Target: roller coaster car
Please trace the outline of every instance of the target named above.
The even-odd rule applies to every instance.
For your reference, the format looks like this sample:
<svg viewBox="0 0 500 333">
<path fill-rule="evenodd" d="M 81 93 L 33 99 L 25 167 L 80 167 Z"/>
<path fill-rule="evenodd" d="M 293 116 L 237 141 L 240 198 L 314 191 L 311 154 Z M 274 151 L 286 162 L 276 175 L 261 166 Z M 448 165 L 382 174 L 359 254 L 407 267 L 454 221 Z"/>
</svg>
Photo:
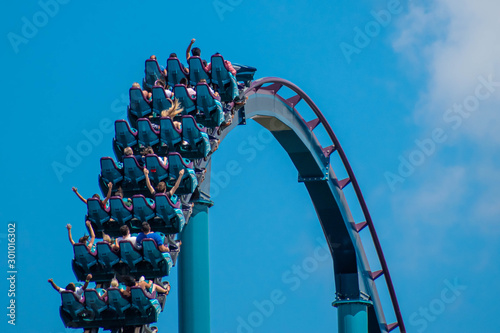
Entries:
<svg viewBox="0 0 500 333">
<path fill-rule="evenodd" d="M 86 321 L 91 321 L 89 313 L 87 312 L 83 303 L 79 301 L 74 293 L 70 291 L 62 291 L 61 294 L 62 305 L 60 307 L 60 316 L 63 322 L 66 327 L 75 327 L 73 328 L 81 327 L 81 323 L 83 323 Z"/>
<path fill-rule="evenodd" d="M 151 269 L 155 274 L 159 276 L 168 275 L 172 267 L 173 263 L 170 253 L 164 253 L 158 250 L 157 246 L 155 241 L 151 239 L 144 239 L 142 242 L 144 260 L 151 265 Z"/>
<path fill-rule="evenodd" d="M 149 119 L 141 118 L 137 120 L 138 136 L 137 135 L 139 145 L 141 148 L 149 146 L 153 147 L 159 143 L 160 139 L 159 137 L 160 133 L 153 128 L 151 123 Z"/>
<path fill-rule="evenodd" d="M 189 194 L 193 193 L 196 188 L 198 184 L 195 172 L 193 169 L 193 162 L 187 159 L 185 159 L 178 153 L 168 153 L 169 169 L 169 180 L 167 184 L 171 189 L 175 183 L 180 170 L 184 169 L 185 171 L 178 189 L 177 190 L 176 194 Z"/>
<path fill-rule="evenodd" d="M 222 105 L 219 98 L 212 94 L 209 87 L 206 83 L 200 83 L 196 85 L 197 99 L 197 106 L 199 113 L 197 117 L 197 122 L 202 124 L 207 127 L 218 127 L 224 120 L 224 114 Z"/>
<path fill-rule="evenodd" d="M 121 148 L 122 152 L 124 148 L 129 147 L 134 148 L 138 144 L 137 139 L 137 129 L 131 128 L 127 121 L 123 120 L 116 120 L 115 123 L 115 139 L 114 137 L 115 143 Z"/>
<path fill-rule="evenodd" d="M 201 58 L 198 56 L 191 56 L 188 61 L 189 67 L 189 81 L 191 85 L 195 86 L 200 80 L 205 79 L 207 83 L 211 82 L 210 74 L 206 71 Z"/>
<path fill-rule="evenodd" d="M 157 79 L 165 80 L 165 77 L 161 70 L 157 60 L 151 59 L 147 59 L 145 62 L 145 77 L 143 80 L 143 88 L 146 90 L 151 91 L 151 90 L 155 83 Z"/>
<path fill-rule="evenodd" d="M 238 89 L 236 81 L 236 78 L 232 78 L 232 76 L 225 66 L 223 57 L 219 54 L 211 56 L 211 69 L 212 83 L 218 86 L 218 90 L 222 101 L 229 102 L 233 101 L 236 97 L 238 93 Z"/>
<path fill-rule="evenodd" d="M 103 157 L 100 159 L 101 171 L 101 176 L 102 182 L 106 183 L 111 182 L 115 185 L 123 180 L 123 168 L 121 163 L 117 163 L 110 157 Z"/>
<path fill-rule="evenodd" d="M 130 103 L 128 109 L 133 115 L 139 118 L 144 117 L 152 113 L 150 102 L 145 99 L 141 89 L 133 87 L 129 89 L 129 95 Z"/>
<path fill-rule="evenodd" d="M 182 132 L 181 130 L 178 130 L 174 127 L 172 119 L 169 117 L 162 117 L 160 120 L 160 133 L 161 149 L 165 152 L 175 152 L 177 147 L 179 146 L 182 140 L 181 136 Z"/>
<path fill-rule="evenodd" d="M 168 253 L 166 255 L 163 261 L 158 265 L 158 269 L 152 269 L 152 264 L 148 261 L 147 261 L 143 255 L 143 249 L 135 249 L 130 241 L 120 241 L 120 255 L 121 259 L 128 267 L 128 273 L 136 277 L 144 276 L 148 279 L 153 279 L 158 278 L 169 275 L 173 263 L 172 259 Z"/>
<path fill-rule="evenodd" d="M 197 124 L 193 116 L 182 116 L 182 137 L 185 142 L 179 146 L 178 151 L 184 156 L 188 158 L 203 158 L 207 156 L 211 149 L 210 142 L 209 138 L 205 131 L 206 131 L 202 125 Z"/>
<path fill-rule="evenodd" d="M 83 244 L 78 243 L 73 245 L 74 253 L 74 258 L 72 261 L 72 268 L 76 278 L 80 281 L 84 281 L 89 273 L 92 274 L 92 281 L 108 281 L 113 277 L 115 273 L 111 270 L 105 270 L 98 262 L 97 252 L 92 252 Z"/>
<path fill-rule="evenodd" d="M 168 109 L 172 106 L 172 99 L 168 98 L 164 88 L 161 86 L 153 86 L 152 91 L 152 108 L 153 114 L 155 117 L 159 117 L 161 115 L 161 111 Z"/>
<path fill-rule="evenodd" d="M 184 115 L 192 114 L 196 114 L 196 99 L 189 95 L 188 91 L 186 86 L 181 84 L 176 84 L 174 87 L 174 92 L 175 98 L 179 100 L 180 104 L 184 109 L 185 110 L 181 113 Z"/>
<path fill-rule="evenodd" d="M 162 193 L 155 194 L 156 212 L 156 216 L 160 219 L 161 223 L 156 223 L 150 226 L 154 229 L 167 234 L 171 234 L 178 233 L 182 231 L 185 224 L 185 218 L 182 211 L 180 201 L 173 203 L 167 195 Z"/>
<path fill-rule="evenodd" d="M 111 317 L 109 316 L 103 316 L 103 312 L 109 309 L 108 305 L 102 297 L 101 297 L 96 289 L 91 289 L 87 288 L 84 292 L 85 297 L 84 299 L 85 307 L 88 312 L 89 317 L 92 319 L 94 325 L 98 324 L 99 321 L 103 321 L 105 317 Z"/>
</svg>

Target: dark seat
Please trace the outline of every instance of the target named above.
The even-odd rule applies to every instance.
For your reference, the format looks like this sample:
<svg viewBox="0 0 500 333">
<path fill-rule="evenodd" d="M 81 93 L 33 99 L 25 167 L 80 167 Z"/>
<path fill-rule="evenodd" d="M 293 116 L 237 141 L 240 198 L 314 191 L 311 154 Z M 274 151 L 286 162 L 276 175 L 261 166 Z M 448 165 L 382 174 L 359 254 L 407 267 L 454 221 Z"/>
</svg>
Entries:
<svg viewBox="0 0 500 333">
<path fill-rule="evenodd" d="M 164 88 L 161 86 L 154 86 L 152 89 L 152 110 L 155 117 L 160 117 L 161 113 L 161 111 L 169 109 L 172 105 L 172 99 L 168 98 Z"/>
<path fill-rule="evenodd" d="M 61 296 L 62 304 L 60 308 L 60 315 L 66 327 L 78 327 L 79 325 L 84 319 L 89 317 L 86 311 L 84 304 L 79 301 L 76 296 L 72 291 L 62 291 Z"/>
<path fill-rule="evenodd" d="M 211 149 L 209 138 L 204 129 L 201 125 L 197 124 L 193 116 L 182 116 L 182 134 L 183 140 L 189 144 L 187 145 L 181 145 L 179 149 L 182 155 L 188 158 L 203 158 L 207 156 Z"/>
<path fill-rule="evenodd" d="M 122 320 L 126 318 L 126 312 L 131 306 L 131 302 L 123 297 L 122 296 L 119 288 L 111 287 L 107 289 L 108 301 L 108 306 L 110 310 L 117 314 L 117 319 L 122 319 Z"/>
<path fill-rule="evenodd" d="M 109 201 L 110 203 L 110 212 L 111 216 L 118 224 L 120 226 L 124 224 L 128 221 L 133 218 L 133 207 L 125 205 L 121 197 L 117 196 L 112 196 Z"/>
<path fill-rule="evenodd" d="M 186 78 L 187 81 L 188 79 L 189 74 L 185 71 L 184 71 L 178 58 L 168 58 L 167 61 L 167 77 L 168 85 L 173 86 L 177 85 L 175 84 L 179 84 L 182 78 Z"/>
<path fill-rule="evenodd" d="M 137 137 L 139 145 L 141 148 L 149 146 L 153 147 L 155 145 L 159 143 L 160 139 L 159 135 L 160 135 L 159 131 L 154 130 L 149 119 L 144 118 L 140 118 L 137 122 L 138 131 L 138 135 Z"/>
<path fill-rule="evenodd" d="M 182 140 L 181 135 L 182 132 L 174 127 L 172 119 L 169 117 L 162 117 L 160 120 L 160 138 L 162 147 L 167 147 L 169 152 L 175 152 L 177 147 Z"/>
<path fill-rule="evenodd" d="M 123 168 L 124 178 L 123 187 L 131 191 L 137 190 L 141 190 L 143 188 L 139 184 L 139 182 L 145 179 L 143 168 L 138 162 L 134 156 L 127 156 L 123 158 L 124 163 L 123 164 Z"/>
<path fill-rule="evenodd" d="M 183 115 L 192 114 L 196 114 L 196 99 L 189 95 L 186 85 L 178 84 L 174 86 L 174 92 L 175 98 L 179 100 L 180 104 L 184 108 Z"/>
<path fill-rule="evenodd" d="M 118 183 L 123 180 L 123 171 L 121 163 L 115 163 L 111 157 L 103 157 L 100 159 L 101 171 L 102 181 L 107 184 L 108 182 L 112 182 L 114 185 Z"/>
<path fill-rule="evenodd" d="M 147 222 L 155 216 L 155 204 L 153 201 L 152 205 L 149 204 L 147 199 L 142 195 L 134 195 L 132 198 L 133 203 L 133 207 L 134 217 L 137 219 L 141 222 Z"/>
<path fill-rule="evenodd" d="M 218 127 L 224 120 L 224 116 L 223 109 L 222 105 L 217 97 L 210 92 L 209 86 L 205 83 L 200 83 L 196 85 L 197 99 L 197 106 L 199 113 L 198 118 L 200 123 L 208 127 Z"/>
<path fill-rule="evenodd" d="M 157 226 L 155 229 L 163 232 L 167 234 L 172 234 L 181 232 L 185 224 L 185 218 L 181 208 L 180 209 L 181 205 L 180 201 L 173 203 L 167 195 L 163 193 L 159 193 L 155 195 L 156 211 L 156 216 L 160 218 L 164 223 L 159 230 Z"/>
<path fill-rule="evenodd" d="M 74 256 L 74 262 L 79 266 L 86 272 L 90 272 L 91 268 L 97 264 L 97 258 L 96 253 L 91 252 L 86 245 L 79 243 L 73 244 Z"/>
<path fill-rule="evenodd" d="M 94 321 L 98 320 L 103 319 L 102 312 L 108 309 L 108 306 L 104 300 L 99 296 L 98 292 L 94 289 L 87 289 L 84 291 L 85 299 L 85 305 L 86 309 L 90 311 L 92 318 Z"/>
<path fill-rule="evenodd" d="M 130 104 L 129 105 L 129 111 L 134 115 L 139 118 L 145 117 L 151 113 L 151 106 L 149 102 L 145 99 L 141 89 L 139 88 L 132 87 L 129 91 Z"/>
<path fill-rule="evenodd" d="M 195 172 L 192 168 L 194 163 L 187 159 L 185 159 L 178 153 L 168 153 L 169 169 L 169 180 L 167 184 L 171 189 L 175 183 L 180 170 L 183 169 L 185 170 L 183 177 L 176 194 L 189 194 L 194 192 L 198 183 Z"/>
<path fill-rule="evenodd" d="M 135 265 L 142 261 L 143 259 L 142 255 L 139 250 L 135 249 L 130 241 L 121 241 L 119 242 L 120 250 L 120 256 L 122 261 L 129 266 L 131 272 L 137 271 Z"/>
<path fill-rule="evenodd" d="M 112 270 L 112 267 L 120 262 L 120 258 L 118 254 L 113 251 L 112 250 L 110 245 L 106 242 L 98 242 L 96 245 L 98 262 L 103 266 L 105 270 L 109 271 Z"/>
<path fill-rule="evenodd" d="M 146 323 L 156 322 L 161 311 L 161 307 L 158 301 L 154 297 L 147 297 L 143 289 L 139 287 L 131 287 L 131 301 L 132 307 L 138 311 L 140 317 L 144 319 Z"/>
<path fill-rule="evenodd" d="M 91 221 L 101 229 L 103 223 L 108 222 L 110 218 L 110 212 L 109 207 L 103 208 L 99 199 L 95 198 L 88 198 L 87 201 L 87 220 Z"/>
<path fill-rule="evenodd" d="M 164 275 L 169 275 L 172 264 L 172 260 L 169 253 L 163 253 L 158 250 L 156 242 L 152 239 L 144 239 L 142 242 L 143 250 L 143 254 L 144 260 L 152 265 L 152 270 L 155 271 L 160 272 Z"/>
<path fill-rule="evenodd" d="M 129 126 L 128 122 L 124 120 L 115 120 L 115 142 L 122 150 L 127 147 L 133 147 L 137 145 L 137 131 Z"/>
<path fill-rule="evenodd" d="M 146 167 L 149 171 L 149 178 L 154 182 L 152 183 L 157 184 L 162 181 L 168 178 L 168 158 L 166 161 L 166 165 L 163 161 L 163 159 L 156 155 L 152 154 L 148 154 L 145 159 L 146 161 Z"/>
<path fill-rule="evenodd" d="M 160 80 L 165 80 L 165 76 L 164 75 L 161 71 L 161 69 L 157 61 L 158 60 L 151 59 L 147 59 L 145 62 L 145 77 L 143 81 L 143 86 L 146 90 L 151 91 L 152 88 L 157 80 L 162 79 Z"/>
<path fill-rule="evenodd" d="M 188 61 L 189 67 L 189 74 L 190 84 L 194 86 L 201 80 L 204 79 L 209 83 L 210 83 L 210 77 L 209 72 L 206 71 L 201 58 L 198 56 L 191 56 Z"/>
<path fill-rule="evenodd" d="M 225 66 L 223 57 L 219 54 L 211 56 L 211 69 L 212 83 L 217 85 L 220 96 L 222 101 L 227 102 L 234 100 L 238 93 L 238 88 L 236 83 L 236 79 L 232 75 Z"/>
</svg>

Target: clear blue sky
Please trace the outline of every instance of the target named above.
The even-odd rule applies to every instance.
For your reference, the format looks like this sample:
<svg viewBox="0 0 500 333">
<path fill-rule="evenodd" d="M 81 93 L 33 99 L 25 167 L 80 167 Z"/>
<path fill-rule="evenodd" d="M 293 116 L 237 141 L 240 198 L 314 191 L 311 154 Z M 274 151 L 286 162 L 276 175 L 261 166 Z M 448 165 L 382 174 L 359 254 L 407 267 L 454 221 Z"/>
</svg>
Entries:
<svg viewBox="0 0 500 333">
<path fill-rule="evenodd" d="M 82 2 L 65 0 L 47 7 L 43 1 L 6 2 L 0 15 L 3 130 L 0 135 L 3 141 L 0 248 L 0 266 L 6 271 L 8 221 L 16 222 L 16 311 L 16 326 L 7 325 L 7 278 L 1 278 L 1 332 L 46 333 L 66 332 L 57 312 L 61 297 L 45 282 L 51 277 L 62 286 L 75 279 L 70 265 L 73 254 L 66 235 L 65 223 L 72 223 L 76 237 L 84 232 L 85 207 L 70 190 L 75 185 L 85 197 L 98 191 L 99 157 L 112 155 L 112 121 L 124 117 L 127 92 L 132 83 L 142 81 L 145 59 L 155 53 L 162 64 L 172 51 L 182 57 L 192 37 L 206 58 L 218 51 L 231 61 L 258 67 L 257 77 L 276 76 L 290 80 L 306 91 L 325 114 L 345 150 L 362 189 L 384 249 L 408 332 L 498 332 L 496 325 L 500 243 L 500 195 L 499 147 L 500 55 L 497 15 L 500 5 L 494 1 L 441 0 L 420 2 L 367 0 L 354 2 L 233 0 L 177 2 L 152 0 L 146 5 L 133 1 Z M 270 299 L 273 292 L 281 295 L 279 304 L 252 331 L 256 332 L 336 332 L 337 311 L 330 305 L 334 298 L 332 260 L 315 259 L 318 265 L 307 277 L 294 275 L 292 267 L 310 260 L 325 241 L 308 195 L 286 153 L 253 121 L 231 133 L 213 157 L 214 178 L 234 159 L 241 171 L 224 182 L 220 176 L 210 213 L 210 232 L 212 333 L 231 333 L 258 310 L 257 304 Z M 162 332 L 177 332 L 176 269 L 170 280 L 174 287 L 159 323 Z M 362 235 L 370 260 L 374 258 L 367 233 Z M 389 321 L 395 319 L 384 295 L 386 314 Z M 350 200 L 355 219 L 362 220 L 358 207 Z M 248 151 L 254 136 L 258 139 L 253 153 Z M 65 171 L 54 172 L 54 165 L 66 165 Z M 69 151 L 79 151 L 80 158 L 71 157 Z M 385 295 L 381 278 L 378 290 Z M 373 270 L 380 267 L 373 259 Z"/>
</svg>

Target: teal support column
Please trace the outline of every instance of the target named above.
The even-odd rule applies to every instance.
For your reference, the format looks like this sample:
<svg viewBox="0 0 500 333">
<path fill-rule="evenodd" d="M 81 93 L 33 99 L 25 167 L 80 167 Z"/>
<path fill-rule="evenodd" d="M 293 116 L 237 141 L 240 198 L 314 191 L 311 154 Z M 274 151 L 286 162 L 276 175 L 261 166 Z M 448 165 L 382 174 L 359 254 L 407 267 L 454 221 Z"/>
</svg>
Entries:
<svg viewBox="0 0 500 333">
<path fill-rule="evenodd" d="M 360 299 L 358 300 L 337 300 L 331 304 L 338 309 L 338 333 L 368 333 L 368 312 L 367 314 L 368 307 L 373 304 L 369 301 Z"/>
<path fill-rule="evenodd" d="M 184 228 L 181 234 L 182 245 L 180 254 L 177 265 L 178 266 L 179 310 L 179 333 L 210 333 L 210 294 L 209 271 L 209 228 L 208 213 L 209 205 L 205 203 L 196 202 L 193 208 L 193 211 L 188 223 Z"/>
</svg>

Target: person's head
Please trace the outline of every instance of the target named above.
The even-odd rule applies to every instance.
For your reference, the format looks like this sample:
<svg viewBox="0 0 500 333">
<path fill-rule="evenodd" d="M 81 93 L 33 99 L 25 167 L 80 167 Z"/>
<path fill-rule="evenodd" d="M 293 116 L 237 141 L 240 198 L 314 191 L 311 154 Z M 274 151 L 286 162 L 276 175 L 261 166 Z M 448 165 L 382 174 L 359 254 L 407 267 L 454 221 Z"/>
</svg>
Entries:
<svg viewBox="0 0 500 333">
<path fill-rule="evenodd" d="M 120 232 L 122 236 L 126 236 L 130 234 L 130 230 L 128 226 L 126 225 L 122 225 L 119 230 L 120 230 Z"/>
<path fill-rule="evenodd" d="M 158 60 L 157 59 L 155 55 L 151 55 L 150 58 L 150 59 L 154 60 Z"/>
<path fill-rule="evenodd" d="M 123 191 L 121 186 L 120 186 L 115 193 L 115 195 L 121 197 L 119 198 L 123 198 Z"/>
<path fill-rule="evenodd" d="M 194 47 L 191 52 L 192 52 L 192 55 L 195 56 L 201 56 L 201 52 L 200 48 L 196 47 Z"/>
<path fill-rule="evenodd" d="M 141 231 L 146 234 L 150 232 L 151 230 L 150 226 L 148 222 L 143 222 L 141 226 Z"/>
<path fill-rule="evenodd" d="M 170 58 L 177 58 L 177 57 L 176 53 L 171 53 L 170 56 Z"/>
<path fill-rule="evenodd" d="M 110 285 L 111 287 L 115 287 L 115 288 L 119 287 L 119 283 L 117 279 L 115 278 L 114 277 L 111 281 Z"/>
<path fill-rule="evenodd" d="M 162 181 L 160 182 L 159 182 L 156 188 L 157 190 L 157 192 L 162 193 L 166 192 L 166 183 Z"/>
<path fill-rule="evenodd" d="M 133 155 L 133 149 L 130 147 L 126 147 L 123 152 L 124 152 L 124 155 L 127 156 Z"/>
<path fill-rule="evenodd" d="M 89 237 L 90 236 L 86 235 L 84 236 L 79 239 L 79 243 L 84 244 L 86 244 L 89 238 Z"/>
<path fill-rule="evenodd" d="M 123 277 L 123 281 L 124 285 L 128 287 L 132 287 L 136 285 L 136 281 L 134 277 L 128 275 Z"/>
<path fill-rule="evenodd" d="M 187 80 L 184 76 L 179 82 L 181 83 L 179 84 L 186 85 L 187 85 Z"/>
<path fill-rule="evenodd" d="M 141 152 L 141 156 L 142 155 L 154 154 L 154 151 L 152 147 L 151 146 L 147 146 L 149 147 L 145 147 Z"/>
<path fill-rule="evenodd" d="M 207 82 L 206 79 L 202 79 L 198 82 L 201 83 L 206 83 Z"/>
<path fill-rule="evenodd" d="M 140 90 L 141 87 L 139 83 L 135 82 L 132 84 L 133 89 L 134 88 L 139 88 Z"/>
<path fill-rule="evenodd" d="M 95 194 L 91 197 L 99 200 L 101 199 L 99 194 L 95 193 L 97 194 Z"/>
<path fill-rule="evenodd" d="M 155 82 L 155 86 L 156 85 L 160 86 L 164 88 L 166 87 L 166 84 L 164 80 L 158 79 L 160 80 L 156 80 Z"/>
<path fill-rule="evenodd" d="M 74 291 L 76 291 L 76 287 L 74 283 L 69 283 L 64 289 L 68 291 L 76 292 Z"/>
</svg>

